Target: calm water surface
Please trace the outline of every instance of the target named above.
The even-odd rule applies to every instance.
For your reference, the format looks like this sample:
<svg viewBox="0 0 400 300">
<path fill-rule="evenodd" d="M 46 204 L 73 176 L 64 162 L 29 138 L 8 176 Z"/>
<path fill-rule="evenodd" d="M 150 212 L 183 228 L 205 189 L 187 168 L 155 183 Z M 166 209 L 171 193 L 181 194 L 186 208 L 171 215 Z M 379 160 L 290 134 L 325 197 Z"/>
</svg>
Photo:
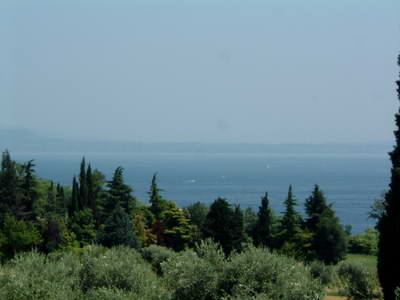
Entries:
<svg viewBox="0 0 400 300">
<path fill-rule="evenodd" d="M 164 196 L 183 207 L 198 201 L 209 203 L 219 196 L 224 197 L 232 203 L 239 203 L 242 208 L 249 207 L 257 210 L 262 195 L 268 190 L 273 208 L 279 215 L 283 210 L 282 203 L 286 196 L 289 184 L 293 185 L 295 195 L 299 204 L 298 209 L 302 211 L 305 198 L 309 196 L 315 184 L 319 184 L 343 223 L 352 225 L 354 233 L 362 232 L 367 226 L 373 226 L 374 222 L 366 217 L 372 203 L 388 185 L 390 173 L 390 163 L 387 154 L 228 154 L 85 154 L 86 160 L 110 178 L 116 167 L 121 166 L 125 167 L 125 181 L 133 187 L 135 196 L 146 202 L 150 181 L 153 173 L 158 172 L 160 186 L 164 191 Z M 42 153 L 13 153 L 13 158 L 18 161 L 35 160 L 37 173 L 40 177 L 52 179 L 63 184 L 71 184 L 72 176 L 79 173 L 79 167 L 82 154 Z"/>
</svg>

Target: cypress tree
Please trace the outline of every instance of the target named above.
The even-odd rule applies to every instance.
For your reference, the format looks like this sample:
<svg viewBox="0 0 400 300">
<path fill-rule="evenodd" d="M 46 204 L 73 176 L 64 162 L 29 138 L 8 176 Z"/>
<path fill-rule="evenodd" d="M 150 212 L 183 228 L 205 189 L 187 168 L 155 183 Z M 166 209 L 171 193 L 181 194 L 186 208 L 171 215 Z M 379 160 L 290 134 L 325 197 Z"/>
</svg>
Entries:
<svg viewBox="0 0 400 300">
<path fill-rule="evenodd" d="M 152 212 L 156 219 L 160 219 L 161 217 L 162 212 L 167 209 L 167 201 L 161 196 L 160 192 L 164 191 L 158 187 L 157 180 L 157 173 L 155 173 L 152 178 L 149 194 L 150 210 Z"/>
<path fill-rule="evenodd" d="M 8 151 L 2 152 L 2 157 L 0 177 L 0 223 L 6 213 L 15 214 L 17 193 L 18 188 L 16 168 L 15 163 L 12 159 Z"/>
<path fill-rule="evenodd" d="M 91 166 L 89 163 L 87 170 L 86 177 L 87 188 L 87 192 L 88 208 L 89 206 L 92 210 L 94 215 L 95 215 L 96 205 L 96 199 L 94 183 Z"/>
<path fill-rule="evenodd" d="M 69 215 L 70 217 L 74 215 L 79 211 L 81 210 L 81 209 L 79 201 L 79 187 L 75 176 L 74 175 L 73 180 L 72 189 L 71 200 L 69 208 Z"/>
<path fill-rule="evenodd" d="M 22 179 L 21 192 L 22 190 L 22 199 L 20 205 L 18 209 L 18 215 L 25 219 L 34 219 L 34 205 L 38 198 L 37 186 L 37 182 L 36 178 L 34 174 L 35 173 L 34 169 L 35 165 L 32 159 L 25 164 L 23 166 L 24 175 Z"/>
<path fill-rule="evenodd" d="M 395 289 L 400 286 L 400 245 L 396 240 L 400 235 L 400 110 L 395 114 L 396 130 L 394 131 L 395 139 L 395 144 L 394 149 L 390 153 L 390 157 L 392 165 L 391 172 L 391 179 L 388 191 L 385 196 L 385 204 L 384 211 L 378 223 L 378 229 L 380 233 L 378 248 L 378 273 L 385 300 L 395 300 Z M 400 80 L 396 80 L 397 88 L 398 98 L 400 101 Z M 400 68 L 400 54 L 397 62 Z"/>
<path fill-rule="evenodd" d="M 256 246 L 272 247 L 273 238 L 272 237 L 272 228 L 274 215 L 272 209 L 270 208 L 268 195 L 267 191 L 261 199 L 261 205 L 259 208 L 257 221 L 254 230 L 254 242 Z"/>
<path fill-rule="evenodd" d="M 80 206 L 82 209 L 87 207 L 88 203 L 88 190 L 87 183 L 86 164 L 85 159 L 83 156 L 80 167 L 79 184 L 79 196 Z"/>
</svg>

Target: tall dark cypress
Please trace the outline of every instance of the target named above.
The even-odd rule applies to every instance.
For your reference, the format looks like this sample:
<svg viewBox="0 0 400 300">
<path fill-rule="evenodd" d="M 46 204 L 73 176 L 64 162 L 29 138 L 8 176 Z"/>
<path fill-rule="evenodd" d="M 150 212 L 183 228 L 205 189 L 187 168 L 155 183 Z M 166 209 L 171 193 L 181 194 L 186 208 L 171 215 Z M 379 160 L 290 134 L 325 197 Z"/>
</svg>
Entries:
<svg viewBox="0 0 400 300">
<path fill-rule="evenodd" d="M 400 244 L 397 240 L 400 236 L 400 110 L 395 114 L 396 130 L 394 131 L 395 139 L 395 145 L 393 151 L 389 153 L 392 164 L 391 173 L 391 180 L 388 191 L 385 196 L 385 207 L 384 212 L 378 223 L 378 229 L 380 233 L 378 259 L 378 273 L 384 295 L 384 300 L 395 300 L 395 288 L 400 286 Z M 398 97 L 400 101 L 400 80 L 396 81 Z M 397 62 L 400 68 L 400 54 Z"/>
<path fill-rule="evenodd" d="M 91 166 L 89 163 L 87 170 L 86 176 L 87 192 L 87 198 L 88 202 L 87 206 L 92 209 L 93 214 L 95 214 L 96 206 L 96 198 L 94 186 L 93 177 Z"/>
<path fill-rule="evenodd" d="M 80 207 L 79 196 L 79 187 L 75 175 L 73 178 L 72 191 L 71 200 L 69 208 L 69 216 L 73 216 L 79 211 L 83 208 Z"/>
<path fill-rule="evenodd" d="M 259 207 L 258 216 L 257 222 L 255 226 L 253 235 L 254 237 L 254 242 L 256 246 L 272 247 L 273 238 L 272 237 L 272 232 L 273 218 L 274 218 L 272 209 L 270 208 L 268 195 L 267 191 L 261 199 L 261 206 Z"/>
<path fill-rule="evenodd" d="M 87 178 L 86 169 L 86 164 L 85 157 L 83 157 L 81 163 L 80 167 L 79 184 L 79 198 L 80 206 L 82 209 L 87 207 L 88 201 L 88 192 L 86 178 Z"/>
<path fill-rule="evenodd" d="M 0 222 L 2 222 L 2 218 L 4 214 L 9 213 L 15 214 L 16 208 L 16 202 L 18 186 L 17 181 L 17 176 L 15 163 L 12 159 L 7 149 L 2 155 L 1 169 L 0 176 Z"/>
<path fill-rule="evenodd" d="M 35 173 L 33 159 L 23 165 L 24 175 L 22 179 L 21 189 L 22 195 L 20 206 L 18 209 L 18 213 L 22 218 L 27 219 L 34 219 L 34 205 L 38 198 L 37 185 L 37 181 L 34 173 Z"/>
</svg>

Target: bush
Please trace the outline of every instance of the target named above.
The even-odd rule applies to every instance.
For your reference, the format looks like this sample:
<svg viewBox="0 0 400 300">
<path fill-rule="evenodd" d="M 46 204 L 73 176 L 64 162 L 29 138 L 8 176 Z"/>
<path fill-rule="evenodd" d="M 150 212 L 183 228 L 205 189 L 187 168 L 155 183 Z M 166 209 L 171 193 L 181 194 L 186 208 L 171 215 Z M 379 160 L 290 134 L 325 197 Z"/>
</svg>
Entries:
<svg viewBox="0 0 400 300">
<path fill-rule="evenodd" d="M 376 298 L 380 296 L 379 289 L 379 285 L 376 276 L 368 271 L 365 267 L 359 264 L 344 262 L 338 266 L 337 272 L 342 286 L 342 291 L 346 297 L 350 300 L 366 300 Z"/>
<path fill-rule="evenodd" d="M 109 289 L 116 289 L 127 292 L 138 297 L 145 299 L 169 299 L 168 294 L 155 274 L 151 269 L 150 265 L 146 263 L 138 252 L 132 249 L 119 247 L 120 248 L 113 248 L 105 252 L 104 255 L 91 255 L 91 252 L 83 256 L 83 265 L 79 273 L 79 282 L 81 290 L 85 293 L 90 294 L 95 290 L 104 288 Z"/>
<path fill-rule="evenodd" d="M 67 255 L 61 259 L 54 261 L 49 260 L 43 255 L 36 252 L 30 252 L 18 256 L 5 265 L 0 268 L 0 299 L 15 300 L 50 300 L 69 299 L 74 300 L 79 298 L 80 294 L 76 289 L 78 281 L 78 274 L 80 267 L 79 261 L 75 256 Z"/>
<path fill-rule="evenodd" d="M 292 259 L 287 257 L 271 253 L 265 249 L 251 247 L 243 252 L 232 256 L 226 265 L 221 283 L 221 288 L 227 295 L 232 296 L 241 295 L 242 298 L 260 295 L 265 298 L 291 300 L 320 300 L 323 296 L 323 287 L 317 280 L 313 279 L 308 268 Z"/>
<path fill-rule="evenodd" d="M 323 285 L 328 285 L 332 283 L 334 278 L 334 273 L 332 267 L 333 266 L 326 265 L 323 263 L 319 261 L 314 261 L 309 264 L 310 272 L 313 278 L 318 279 L 320 280 Z"/>
<path fill-rule="evenodd" d="M 357 254 L 376 255 L 378 251 L 378 242 L 379 236 L 378 231 L 372 228 L 368 228 L 364 233 L 360 234 L 350 237 L 349 242 L 349 252 L 352 253 Z"/>
<path fill-rule="evenodd" d="M 165 262 L 161 264 L 162 271 L 164 275 L 163 277 L 167 285 L 173 292 L 173 299 L 180 300 L 188 300 L 217 299 L 217 293 L 219 274 L 214 265 L 205 259 L 200 258 L 195 252 L 188 250 L 180 253 L 176 256 L 169 259 Z"/>
<path fill-rule="evenodd" d="M 156 245 L 150 245 L 150 246 L 142 249 L 141 251 L 143 258 L 151 264 L 153 268 L 153 270 L 159 274 L 161 274 L 161 263 L 165 262 L 166 261 L 170 258 L 174 257 L 178 254 L 172 250 L 165 247 L 160 246 Z"/>
</svg>

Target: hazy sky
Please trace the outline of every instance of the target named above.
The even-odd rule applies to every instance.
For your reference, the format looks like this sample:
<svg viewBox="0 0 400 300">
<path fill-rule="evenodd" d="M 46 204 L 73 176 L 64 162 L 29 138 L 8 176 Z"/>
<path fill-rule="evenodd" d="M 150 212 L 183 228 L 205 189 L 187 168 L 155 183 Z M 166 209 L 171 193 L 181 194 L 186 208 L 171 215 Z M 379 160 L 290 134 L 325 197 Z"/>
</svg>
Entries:
<svg viewBox="0 0 400 300">
<path fill-rule="evenodd" d="M 0 126 L 27 128 L 47 136 L 155 142 L 245 142 L 268 143 L 292 142 L 300 143 L 392 141 L 393 117 L 398 105 L 394 82 L 399 77 L 395 58 L 400 52 L 400 1 L 396 0 L 275 0 L 190 0 L 107 0 L 63 0 L 40 1 L 0 0 Z"/>
</svg>

